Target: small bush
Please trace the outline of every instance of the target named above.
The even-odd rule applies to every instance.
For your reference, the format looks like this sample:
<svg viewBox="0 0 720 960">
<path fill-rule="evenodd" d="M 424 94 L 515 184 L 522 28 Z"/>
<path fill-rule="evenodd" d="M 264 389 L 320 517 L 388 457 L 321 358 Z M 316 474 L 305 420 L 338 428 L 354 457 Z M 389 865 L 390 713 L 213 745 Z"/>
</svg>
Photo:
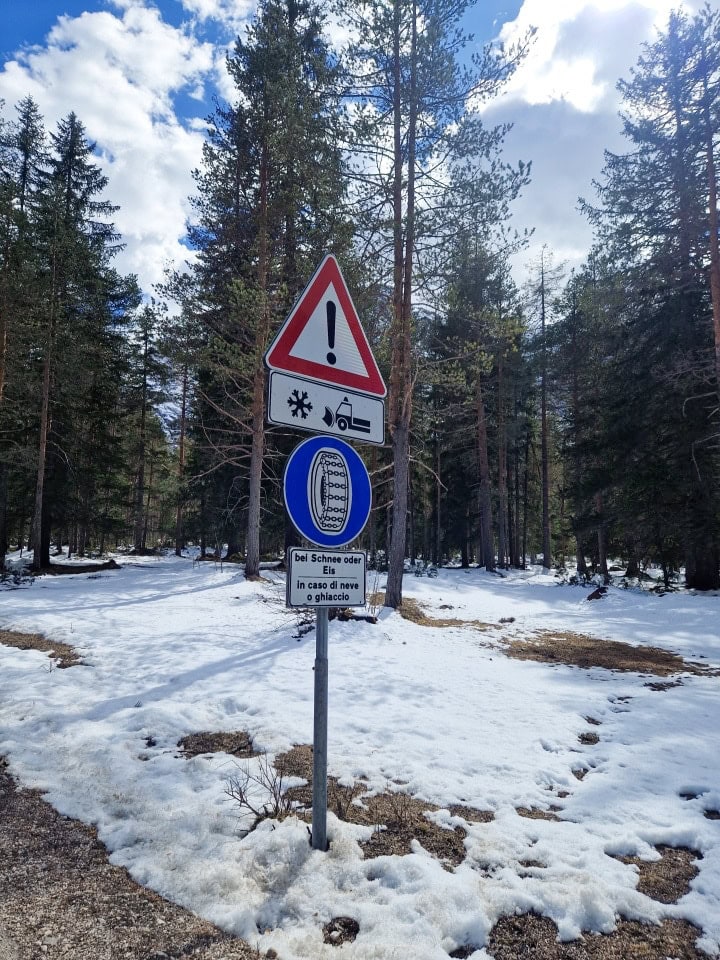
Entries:
<svg viewBox="0 0 720 960">
<path fill-rule="evenodd" d="M 276 770 L 266 753 L 261 753 L 253 765 L 249 762 L 239 765 L 236 773 L 227 777 L 225 783 L 225 793 L 229 798 L 237 803 L 243 815 L 248 813 L 254 818 L 251 826 L 243 831 L 243 835 L 247 835 L 262 821 L 266 819 L 282 820 L 292 812 L 292 799 L 286 795 L 282 774 Z"/>
</svg>

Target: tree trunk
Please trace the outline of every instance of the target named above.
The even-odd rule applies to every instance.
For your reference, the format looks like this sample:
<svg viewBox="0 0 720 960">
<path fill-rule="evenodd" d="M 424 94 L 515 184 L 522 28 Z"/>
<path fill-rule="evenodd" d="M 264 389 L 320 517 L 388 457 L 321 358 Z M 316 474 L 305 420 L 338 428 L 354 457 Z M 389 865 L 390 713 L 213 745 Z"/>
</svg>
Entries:
<svg viewBox="0 0 720 960">
<path fill-rule="evenodd" d="M 526 430 L 524 458 L 523 493 L 523 519 L 522 542 L 522 557 L 521 568 L 526 570 L 527 544 L 528 514 L 528 492 L 529 472 L 530 446 L 531 438 L 529 424 Z"/>
<path fill-rule="evenodd" d="M 605 531 L 603 494 L 600 492 L 595 495 L 595 505 L 598 518 L 597 534 L 598 552 L 598 570 L 607 583 L 609 580 L 609 573 L 607 563 L 607 549 Z"/>
<path fill-rule="evenodd" d="M 694 589 L 703 591 L 710 590 L 716 590 L 720 588 L 720 577 L 718 572 L 720 565 L 720 560 L 717 549 L 701 536 L 694 536 L 688 545 L 686 556 L 686 586 L 690 589 Z"/>
<path fill-rule="evenodd" d="M 551 567 L 551 549 L 549 495 L 549 464 L 548 441 L 547 406 L 547 354 L 545 338 L 546 326 L 544 252 L 543 250 L 541 264 L 541 323 L 542 345 L 541 394 L 541 459 L 542 481 L 542 529 L 543 551 L 543 569 L 549 571 Z"/>
<path fill-rule="evenodd" d="M 393 441 L 395 456 L 393 486 L 394 490 L 391 533 L 388 563 L 388 576 L 385 603 L 388 607 L 397 608 L 402 601 L 402 577 L 404 569 L 406 524 L 408 501 L 407 489 L 409 469 L 409 426 L 402 422 L 396 425 Z"/>
<path fill-rule="evenodd" d="M 201 489 L 200 500 L 200 515 L 199 519 L 200 523 L 199 538 L 200 557 L 205 557 L 207 549 L 207 512 L 206 495 L 204 485 Z"/>
<path fill-rule="evenodd" d="M 578 508 L 580 504 L 579 488 L 581 469 L 579 450 L 580 391 L 578 369 L 579 357 L 578 357 L 576 324 L 577 318 L 577 309 L 575 284 L 573 281 L 572 296 L 571 355 L 572 359 L 572 409 L 573 431 L 573 462 L 575 474 L 574 480 L 576 485 L 575 502 Z M 587 577 L 587 569 L 581 539 L 579 534 L 577 518 L 574 514 L 572 523 L 575 537 L 576 571 L 579 576 Z"/>
<path fill-rule="evenodd" d="M 143 552 L 147 550 L 147 543 L 149 523 L 151 498 L 152 493 L 154 466 L 154 451 L 151 444 L 150 454 L 149 477 L 147 487 L 147 495 L 144 510 L 144 519 L 142 531 L 141 548 Z"/>
<path fill-rule="evenodd" d="M 50 425 L 50 409 L 51 371 L 55 332 L 54 308 L 51 315 L 45 359 L 43 366 L 43 379 L 40 424 L 40 431 L 38 447 L 38 463 L 35 488 L 34 509 L 31 536 L 31 545 L 34 552 L 32 566 L 33 570 L 38 571 L 49 562 L 49 553 L 43 565 L 43 510 L 47 447 Z"/>
<path fill-rule="evenodd" d="M 7 302 L 7 298 L 3 295 L 0 305 L 0 407 L 1 409 L 4 397 L 6 377 L 8 329 L 8 316 L 9 308 Z M 7 263 L 8 250 L 7 245 L 4 252 L 5 263 Z"/>
<path fill-rule="evenodd" d="M 706 147 L 706 173 L 708 189 L 708 212 L 710 259 L 710 282 L 713 324 L 716 389 L 720 404 L 720 239 L 718 235 L 718 202 L 717 183 L 714 153 L 714 130 L 711 119 L 708 84 L 708 70 L 706 62 L 703 58 L 703 113 Z"/>
<path fill-rule="evenodd" d="M 189 372 L 187 359 L 183 365 L 179 443 L 178 452 L 178 472 L 177 477 L 178 487 L 175 526 L 175 556 L 181 556 L 184 545 L 183 528 L 183 493 L 182 486 L 184 481 L 185 463 L 185 443 L 188 389 L 189 385 Z"/>
<path fill-rule="evenodd" d="M 412 477 L 412 472 L 409 468 L 408 473 L 408 499 L 406 544 L 408 544 L 408 553 L 413 564 L 417 556 L 417 546 L 415 536 L 415 531 L 416 521 L 415 510 L 414 493 Z"/>
<path fill-rule="evenodd" d="M 441 516 L 442 494 L 440 445 L 439 440 L 436 440 L 437 453 L 436 458 L 436 517 L 435 540 L 435 563 L 439 566 L 442 561 L 442 537 Z"/>
<path fill-rule="evenodd" d="M 507 568 L 507 556 L 508 552 L 507 535 L 507 448 L 505 421 L 504 398 L 503 358 L 501 351 L 498 357 L 498 562 L 501 568 Z"/>
<path fill-rule="evenodd" d="M 135 503 L 134 510 L 134 548 L 136 552 L 141 552 L 144 548 L 144 520 L 143 515 L 145 487 L 145 458 L 146 436 L 147 396 L 148 385 L 147 368 L 149 348 L 149 334 L 144 329 L 143 354 L 143 380 L 142 384 L 138 454 L 138 465 L 136 477 Z"/>
<path fill-rule="evenodd" d="M 479 505 L 482 551 L 482 560 L 486 570 L 495 571 L 495 558 L 493 534 L 493 520 L 487 432 L 487 425 L 480 373 L 478 372 L 476 393 L 477 417 L 478 466 L 479 470 Z"/>
<path fill-rule="evenodd" d="M 8 479 L 8 472 L 6 463 L 0 462 L 0 573 L 4 568 L 6 555 L 8 550 L 7 507 Z"/>
<path fill-rule="evenodd" d="M 260 541 L 262 476 L 265 445 L 265 372 L 263 359 L 269 331 L 268 272 L 268 211 L 269 167 L 268 146 L 266 141 L 262 148 L 260 164 L 260 217 L 258 263 L 258 284 L 261 296 L 261 315 L 255 342 L 255 370 L 253 380 L 253 395 L 251 411 L 252 437 L 249 482 L 245 574 L 246 578 L 257 578 L 260 573 Z"/>
<path fill-rule="evenodd" d="M 415 233 L 415 178 L 417 107 L 416 76 L 417 31 L 415 2 L 412 11 L 410 65 L 410 108 L 407 133 L 407 205 L 405 223 L 405 241 L 403 245 L 402 190 L 403 156 L 402 147 L 402 100 L 400 58 L 400 0 L 393 1 L 394 112 L 394 167 L 393 218 L 394 240 L 393 352 L 391 374 L 390 425 L 394 458 L 393 499 L 393 515 L 385 605 L 396 609 L 402 601 L 402 582 L 405 552 L 406 523 L 408 499 L 409 443 L 412 408 L 411 348 L 412 275 Z"/>
<path fill-rule="evenodd" d="M 517 568 L 516 534 L 517 518 L 515 511 L 515 498 L 516 490 L 513 483 L 517 476 L 513 473 L 512 456 L 508 456 L 507 473 L 507 488 L 508 492 L 507 503 L 508 554 L 509 565 L 514 568 Z"/>
</svg>

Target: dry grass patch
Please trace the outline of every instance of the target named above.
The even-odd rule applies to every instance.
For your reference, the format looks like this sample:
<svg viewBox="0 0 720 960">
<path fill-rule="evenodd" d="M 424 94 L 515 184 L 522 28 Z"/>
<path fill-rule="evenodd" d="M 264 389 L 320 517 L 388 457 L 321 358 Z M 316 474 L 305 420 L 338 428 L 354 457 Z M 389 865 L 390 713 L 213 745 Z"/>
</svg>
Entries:
<svg viewBox="0 0 720 960">
<path fill-rule="evenodd" d="M 493 624 L 477 620 L 465 620 L 454 618 L 436 618 L 426 614 L 426 606 L 413 598 L 404 598 L 397 610 L 403 618 L 419 625 L 433 627 L 465 627 L 469 626 L 479 630 L 487 630 L 493 628 Z M 376 609 L 382 607 L 385 601 L 385 594 L 381 592 L 376 592 L 369 595 L 368 604 L 371 609 Z"/>
<path fill-rule="evenodd" d="M 552 808 L 547 810 L 538 808 L 519 807 L 515 809 L 519 816 L 530 819 L 536 819 L 556 822 L 560 820 L 556 811 L 562 808 Z"/>
<path fill-rule="evenodd" d="M 313 747 L 308 744 L 296 744 L 289 751 L 275 755 L 274 765 L 279 774 L 284 777 L 297 777 L 311 782 L 313 770 Z"/>
<path fill-rule="evenodd" d="M 488 952 L 495 960 L 518 960 L 523 957 L 529 960 L 667 960 L 707 960 L 707 955 L 696 949 L 695 942 L 701 931 L 685 920 L 666 920 L 657 925 L 623 920 L 618 921 L 616 930 L 610 934 L 587 933 L 579 940 L 559 943 L 557 926 L 548 918 L 529 913 L 521 915 L 501 918 L 490 933 Z"/>
<path fill-rule="evenodd" d="M 368 796 L 362 784 L 355 784 L 352 788 L 340 786 L 334 778 L 328 778 L 328 806 L 339 818 L 348 822 L 375 828 L 370 838 L 359 843 L 366 858 L 397 855 L 402 856 L 412 853 L 412 841 L 417 840 L 425 850 L 439 860 L 449 869 L 460 864 L 465 858 L 464 840 L 468 833 L 461 827 L 444 827 L 427 818 L 426 814 L 437 811 L 437 806 L 402 793 L 391 791 Z M 288 794 L 294 794 L 292 798 L 312 804 L 312 787 L 291 788 Z"/>
<path fill-rule="evenodd" d="M 419 841 L 423 848 L 449 866 L 457 866 L 465 857 L 464 840 L 467 834 L 462 827 L 444 827 L 428 819 L 426 813 L 436 812 L 440 807 L 410 796 L 402 791 L 389 791 L 369 796 L 365 783 L 357 782 L 350 786 L 341 785 L 335 777 L 329 776 L 328 781 L 328 807 L 338 818 L 347 822 L 376 828 L 370 839 L 360 843 L 366 857 L 371 858 L 386 855 L 406 855 L 410 853 L 413 839 Z M 278 774 L 302 778 L 308 782 L 304 785 L 291 787 L 284 793 L 289 802 L 295 805 L 297 815 L 307 820 L 312 806 L 312 748 L 308 745 L 296 745 L 291 750 L 276 756 L 275 765 Z M 487 822 L 493 818 L 493 813 L 461 805 L 453 805 L 449 808 L 452 815 L 462 817 L 469 822 Z"/>
<path fill-rule="evenodd" d="M 38 634 L 28 634 L 11 631 L 0 630 L 0 643 L 6 646 L 26 650 L 32 649 L 48 653 L 52 659 L 56 661 L 58 668 L 66 668 L 83 663 L 72 646 L 58 641 L 51 641 Z"/>
<path fill-rule="evenodd" d="M 461 804 L 451 804 L 448 809 L 451 815 L 460 817 L 471 823 L 487 823 L 494 820 L 494 813 L 490 810 L 482 810 Z"/>
<path fill-rule="evenodd" d="M 639 877 L 637 887 L 638 891 L 653 899 L 666 904 L 674 903 L 690 891 L 690 882 L 699 872 L 693 861 L 702 858 L 702 854 L 689 848 L 660 845 L 656 848 L 661 858 L 656 861 L 643 860 L 635 856 L 618 856 L 614 858 L 626 864 L 633 864 L 639 869 Z"/>
<path fill-rule="evenodd" d="M 580 734 L 578 738 L 579 742 L 584 745 L 595 745 L 599 743 L 600 739 L 597 733 L 591 732 L 585 732 Z"/>
<path fill-rule="evenodd" d="M 410 853 L 413 839 L 418 841 L 425 850 L 437 858 L 449 869 L 460 864 L 465 857 L 464 840 L 468 833 L 461 827 L 445 828 L 427 818 L 425 813 L 437 811 L 438 807 L 402 793 L 383 793 L 362 800 L 366 808 L 355 822 L 371 823 L 377 827 L 370 839 L 360 843 L 366 857 L 370 858 L 388 855 L 405 855 Z"/>
<path fill-rule="evenodd" d="M 182 752 L 184 757 L 188 759 L 205 754 L 223 752 L 237 757 L 246 758 L 257 756 L 257 751 L 254 750 L 251 738 L 245 731 L 235 731 L 233 732 L 200 732 L 187 735 L 177 742 L 177 746 Z"/>
<path fill-rule="evenodd" d="M 517 659 L 577 666 L 586 669 L 597 667 L 618 671 L 665 676 L 680 673 L 706 674 L 712 672 L 700 665 L 684 661 L 680 656 L 659 648 L 629 645 L 623 642 L 599 639 L 569 631 L 540 631 L 525 639 L 512 639 L 507 644 L 507 655 Z"/>
</svg>

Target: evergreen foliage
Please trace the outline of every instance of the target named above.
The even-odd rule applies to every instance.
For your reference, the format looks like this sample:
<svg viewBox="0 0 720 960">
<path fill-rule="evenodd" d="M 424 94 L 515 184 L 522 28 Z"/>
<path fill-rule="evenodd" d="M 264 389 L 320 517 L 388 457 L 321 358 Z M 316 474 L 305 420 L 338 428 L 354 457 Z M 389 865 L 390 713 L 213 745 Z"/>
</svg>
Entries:
<svg viewBox="0 0 720 960">
<path fill-rule="evenodd" d="M 36 569 L 48 567 L 54 544 L 79 554 L 119 546 L 140 551 L 198 543 L 202 554 L 245 559 L 246 576 L 257 576 L 262 556 L 279 556 L 295 537 L 282 509 L 281 478 L 286 456 L 297 437 L 265 425 L 265 348 L 326 252 L 337 255 L 390 390 L 387 446 L 363 450 L 373 480 L 374 510 L 361 542 L 378 566 L 389 563 L 388 604 L 400 603 L 404 559 L 481 564 L 492 572 L 542 556 L 546 567 L 574 563 L 579 578 L 609 575 L 612 560 L 621 559 L 630 578 L 659 562 L 669 589 L 681 568 L 692 589 L 720 589 L 720 263 L 716 169 L 720 126 L 720 14 L 707 7 L 694 16 L 673 12 L 663 33 L 643 49 L 629 78 L 620 82 L 626 152 L 607 153 L 595 203 L 581 202 L 597 233 L 585 266 L 560 282 L 544 252 L 523 296 L 510 280 L 510 264 L 528 235 L 510 228 L 511 203 L 530 180 L 530 164 L 504 159 L 505 126 L 485 127 L 474 107 L 495 94 L 525 51 L 486 48 L 466 70 L 457 59 L 468 39 L 459 28 L 465 0 L 372 0 L 340 4 L 355 41 L 341 59 L 323 37 L 323 15 L 310 0 L 262 0 L 254 20 L 226 61 L 235 96 L 210 116 L 187 237 L 194 259 L 156 290 L 165 303 L 141 297 L 135 278 L 119 276 L 112 264 L 119 245 L 106 181 L 80 119 L 72 111 L 50 132 L 30 96 L 18 103 L 15 120 L 0 122 L 0 562 L 10 549 L 31 547 Z"/>
</svg>

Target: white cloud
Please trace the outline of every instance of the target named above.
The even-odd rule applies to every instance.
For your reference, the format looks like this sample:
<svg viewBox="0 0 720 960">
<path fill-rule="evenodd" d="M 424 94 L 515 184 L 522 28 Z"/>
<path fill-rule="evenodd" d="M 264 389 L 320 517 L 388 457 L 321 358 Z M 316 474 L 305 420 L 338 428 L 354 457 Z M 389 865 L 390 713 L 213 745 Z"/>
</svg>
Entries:
<svg viewBox="0 0 720 960">
<path fill-rule="evenodd" d="M 226 28 L 235 33 L 239 32 L 254 10 L 256 5 L 255 0 L 180 0 L 184 9 L 201 21 L 213 20 L 221 22 Z"/>
<path fill-rule="evenodd" d="M 45 47 L 34 46 L 6 64 L 0 74 L 0 96 L 6 100 L 6 112 L 28 93 L 36 99 L 50 129 L 73 109 L 100 150 L 99 162 L 110 179 L 107 197 L 121 206 L 114 220 L 127 246 L 115 261 L 120 271 L 137 273 L 146 292 L 161 279 L 164 264 L 183 259 L 187 252 L 180 242 L 188 212 L 187 197 L 194 190 L 190 171 L 199 163 L 203 139 L 202 132 L 192 125 L 188 129 L 175 118 L 172 95 L 182 91 L 192 94 L 214 67 L 214 50 L 209 43 L 198 43 L 187 30 L 177 29 L 163 22 L 155 8 L 123 0 L 121 17 L 107 12 L 85 13 L 75 18 L 61 17 L 48 36 Z"/>
<path fill-rule="evenodd" d="M 680 7 L 690 10 L 697 9 L 698 3 L 678 0 L 557 0 L 525 0 L 515 20 L 504 24 L 498 38 L 509 46 L 520 40 L 531 26 L 538 30 L 528 55 L 507 86 L 504 96 L 533 104 L 546 104 L 558 100 L 564 100 L 580 111 L 592 112 L 613 96 L 614 84 L 628 66 L 636 61 L 641 41 L 653 40 L 655 30 L 665 24 L 671 10 Z"/>
<path fill-rule="evenodd" d="M 506 160 L 532 160 L 532 182 L 514 207 L 517 226 L 536 228 L 529 249 L 517 257 L 518 264 L 531 262 L 545 243 L 553 250 L 556 262 L 565 262 L 568 269 L 579 266 L 588 254 L 592 241 L 591 228 L 577 208 L 580 195 L 592 202 L 596 196 L 591 182 L 601 176 L 605 149 L 621 152 L 629 147 L 621 135 L 620 102 L 616 84 L 638 60 L 643 42 L 652 42 L 666 25 L 670 10 L 682 7 L 691 13 L 698 9 L 699 2 L 683 3 L 678 0 L 559 0 L 525 0 L 516 19 L 503 25 L 499 37 L 506 45 L 518 41 L 532 24 L 538 31 L 531 51 L 498 98 L 482 106 L 484 119 L 489 123 L 513 122 L 514 126 L 506 140 Z M 522 281 L 524 269 L 520 264 L 514 274 Z"/>
<path fill-rule="evenodd" d="M 110 0 L 114 10 L 59 18 L 43 45 L 26 49 L 0 67 L 0 97 L 6 100 L 5 113 L 14 116 L 13 105 L 29 93 L 36 99 L 50 127 L 74 109 L 99 147 L 101 164 L 110 179 L 108 198 L 122 206 L 115 219 L 127 246 L 116 262 L 120 271 L 137 273 L 146 293 L 162 278 L 163 265 L 181 262 L 189 256 L 181 242 L 194 186 L 190 171 L 200 163 L 205 124 L 197 117 L 180 122 L 175 113 L 174 97 L 202 98 L 215 88 L 226 101 L 234 99 L 234 88 L 225 68 L 226 45 L 243 27 L 255 6 L 254 0 L 179 0 L 189 19 L 181 28 L 167 24 L 149 0 Z M 537 228 L 533 244 L 552 246 L 558 258 L 579 265 L 590 247 L 590 229 L 576 208 L 578 195 L 593 196 L 591 179 L 600 175 L 604 148 L 623 149 L 615 84 L 637 60 L 642 41 L 651 41 L 680 0 L 525 0 L 516 19 L 503 25 L 499 36 L 507 45 L 522 36 L 530 24 L 537 27 L 537 37 L 530 53 L 500 97 L 482 107 L 488 123 L 515 122 L 507 141 L 507 160 L 533 160 L 533 181 L 515 206 L 518 226 Z M 344 40 L 344 28 L 336 20 L 328 27 L 334 41 Z M 214 44 L 197 39 L 214 31 L 223 34 Z M 204 117 L 213 107 L 198 102 L 197 114 Z M 697 10 L 700 0 L 693 0 L 684 7 Z"/>
</svg>

